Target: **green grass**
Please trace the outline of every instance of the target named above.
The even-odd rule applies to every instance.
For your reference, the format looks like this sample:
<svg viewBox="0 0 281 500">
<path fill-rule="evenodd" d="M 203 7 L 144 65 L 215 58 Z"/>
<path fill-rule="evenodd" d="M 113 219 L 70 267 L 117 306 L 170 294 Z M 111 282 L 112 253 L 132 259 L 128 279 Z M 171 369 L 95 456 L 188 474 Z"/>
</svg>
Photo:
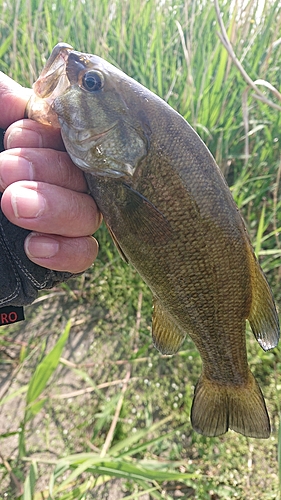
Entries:
<svg viewBox="0 0 281 500">
<path fill-rule="evenodd" d="M 278 349 L 264 354 L 249 331 L 247 338 L 250 365 L 261 384 L 268 403 L 273 429 L 272 437 L 266 441 L 248 439 L 231 432 L 218 439 L 203 438 L 192 431 L 189 418 L 193 389 L 200 372 L 200 358 L 191 341 L 186 341 L 181 352 L 172 358 L 161 357 L 151 346 L 151 295 L 134 271 L 121 261 L 103 226 L 97 234 L 101 250 L 95 266 L 83 276 L 41 297 L 40 301 L 26 309 L 28 322 L 0 329 L 1 369 L 9 375 L 0 405 L 0 498 L 47 499 L 74 499 L 107 498 L 106 487 L 113 488 L 112 478 L 117 478 L 118 498 L 138 499 L 146 492 L 150 499 L 190 498 L 202 500 L 235 498 L 246 500 L 278 498 L 281 473 L 280 430 L 281 358 Z M 132 1 L 17 0 L 10 2 L 0 1 L 0 69 L 24 85 L 30 86 L 37 77 L 53 47 L 59 41 L 69 42 L 78 50 L 99 54 L 165 99 L 186 118 L 206 142 L 226 176 L 234 197 L 244 217 L 256 252 L 271 284 L 276 300 L 280 304 L 281 215 L 280 206 L 280 112 L 255 99 L 252 90 L 247 93 L 247 129 L 244 122 L 242 99 L 248 87 L 227 54 L 217 35 L 218 26 L 213 2 L 140 0 Z M 259 2 L 246 0 L 233 10 L 233 2 L 225 2 L 221 7 L 226 28 L 236 54 L 252 80 L 265 79 L 280 91 L 281 85 L 281 9 L 278 1 Z M 245 157 L 246 133 L 248 138 L 250 157 Z M 279 103 L 264 87 L 264 94 Z"/>
</svg>

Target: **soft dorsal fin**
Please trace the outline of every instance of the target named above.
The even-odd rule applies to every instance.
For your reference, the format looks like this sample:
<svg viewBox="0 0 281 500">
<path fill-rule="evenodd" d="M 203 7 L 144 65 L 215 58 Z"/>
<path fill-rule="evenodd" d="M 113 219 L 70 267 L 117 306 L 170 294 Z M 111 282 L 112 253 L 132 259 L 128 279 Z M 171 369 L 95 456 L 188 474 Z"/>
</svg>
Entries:
<svg viewBox="0 0 281 500">
<path fill-rule="evenodd" d="M 178 351 L 186 336 L 184 332 L 175 324 L 170 316 L 163 308 L 159 300 L 154 297 L 153 302 L 154 309 L 153 313 L 152 326 L 152 334 L 153 342 L 156 348 L 163 354 L 174 354 Z"/>
<path fill-rule="evenodd" d="M 277 346 L 279 340 L 280 330 L 278 316 L 271 291 L 264 274 L 257 260 L 253 258 L 252 262 L 254 269 L 251 269 L 252 275 L 252 300 L 250 312 L 248 319 L 254 334 L 261 347 L 266 351 Z"/>
</svg>

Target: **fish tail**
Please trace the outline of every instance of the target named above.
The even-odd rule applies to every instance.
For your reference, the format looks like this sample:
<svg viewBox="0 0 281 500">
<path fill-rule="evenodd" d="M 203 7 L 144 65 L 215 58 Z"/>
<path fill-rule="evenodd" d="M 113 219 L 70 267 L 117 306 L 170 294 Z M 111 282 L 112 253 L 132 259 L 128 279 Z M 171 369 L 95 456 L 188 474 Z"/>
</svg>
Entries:
<svg viewBox="0 0 281 500">
<path fill-rule="evenodd" d="M 220 384 L 209 379 L 203 373 L 200 378 L 196 386 L 191 412 L 191 420 L 193 428 L 199 433 L 208 436 L 218 436 L 225 433 L 229 428 L 248 437 L 261 438 L 268 438 L 270 435 L 270 423 L 263 395 L 253 375 L 249 370 L 248 380 L 242 385 L 226 385 Z"/>
</svg>

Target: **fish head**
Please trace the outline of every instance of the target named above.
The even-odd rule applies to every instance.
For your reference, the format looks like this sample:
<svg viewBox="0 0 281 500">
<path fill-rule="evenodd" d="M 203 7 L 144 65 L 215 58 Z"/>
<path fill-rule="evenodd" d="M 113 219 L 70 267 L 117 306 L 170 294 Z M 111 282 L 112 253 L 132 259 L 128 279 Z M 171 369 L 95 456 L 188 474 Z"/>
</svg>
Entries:
<svg viewBox="0 0 281 500">
<path fill-rule="evenodd" d="M 150 130 L 147 120 L 142 112 L 137 93 L 136 86 L 142 87 L 124 73 L 98 56 L 82 53 L 74 50 L 68 44 L 58 44 L 54 49 L 45 67 L 33 88 L 35 94 L 28 105 L 28 117 L 55 126 L 59 126 L 65 146 L 75 164 L 87 172 L 91 172 L 96 175 L 129 178 L 133 176 L 140 159 L 147 154 Z"/>
</svg>

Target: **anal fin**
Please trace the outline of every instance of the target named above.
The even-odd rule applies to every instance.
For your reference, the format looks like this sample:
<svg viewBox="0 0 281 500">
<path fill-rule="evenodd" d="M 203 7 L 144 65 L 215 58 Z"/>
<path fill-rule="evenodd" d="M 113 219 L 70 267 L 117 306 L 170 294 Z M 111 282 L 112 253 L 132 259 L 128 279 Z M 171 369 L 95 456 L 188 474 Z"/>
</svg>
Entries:
<svg viewBox="0 0 281 500">
<path fill-rule="evenodd" d="M 252 271 L 254 271 L 252 278 L 252 300 L 250 312 L 248 319 L 253 332 L 258 342 L 265 351 L 275 347 L 278 344 L 280 332 L 279 321 L 273 297 L 265 276 L 258 262 L 253 259 L 253 267 Z"/>
<path fill-rule="evenodd" d="M 186 336 L 184 332 L 176 325 L 167 311 L 166 312 L 158 299 L 154 298 L 153 303 L 154 309 L 153 313 L 152 326 L 152 334 L 153 342 L 156 348 L 163 354 L 169 355 L 174 354 L 178 351 Z"/>
</svg>

